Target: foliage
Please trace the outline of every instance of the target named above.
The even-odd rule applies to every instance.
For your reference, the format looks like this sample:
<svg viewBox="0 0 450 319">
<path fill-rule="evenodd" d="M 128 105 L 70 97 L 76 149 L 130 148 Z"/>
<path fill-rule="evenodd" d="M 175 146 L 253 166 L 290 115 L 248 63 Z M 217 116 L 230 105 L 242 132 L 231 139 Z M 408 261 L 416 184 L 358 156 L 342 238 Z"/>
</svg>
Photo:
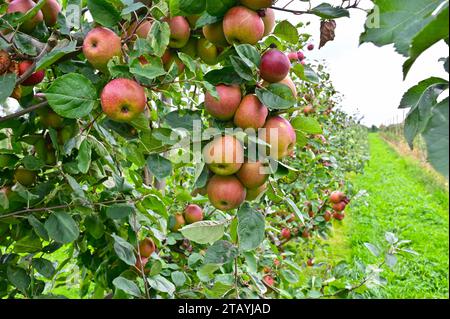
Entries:
<svg viewBox="0 0 450 319">
<path fill-rule="evenodd" d="M 438 41 L 445 41 L 448 46 L 449 36 L 449 4 L 447 0 L 417 0 L 405 2 L 400 0 L 387 1 L 383 0 L 374 0 L 375 7 L 368 17 L 365 31 L 361 36 L 361 42 L 371 42 L 378 46 L 393 44 L 399 53 L 408 58 L 403 65 L 403 72 L 405 78 L 419 56 Z M 439 172 L 448 178 L 448 170 L 449 164 L 448 151 L 449 147 L 448 140 L 449 121 L 448 112 L 449 106 L 448 97 L 443 96 L 443 92 L 449 88 L 448 80 L 432 77 L 422 81 L 407 91 L 404 95 L 399 108 L 409 108 L 409 112 L 405 121 L 405 136 L 412 149 L 414 139 L 418 134 L 422 134 L 426 141 L 429 161 Z M 448 57 L 444 57 L 440 61 L 448 74 Z M 371 23 L 375 17 L 378 25 Z"/>
</svg>

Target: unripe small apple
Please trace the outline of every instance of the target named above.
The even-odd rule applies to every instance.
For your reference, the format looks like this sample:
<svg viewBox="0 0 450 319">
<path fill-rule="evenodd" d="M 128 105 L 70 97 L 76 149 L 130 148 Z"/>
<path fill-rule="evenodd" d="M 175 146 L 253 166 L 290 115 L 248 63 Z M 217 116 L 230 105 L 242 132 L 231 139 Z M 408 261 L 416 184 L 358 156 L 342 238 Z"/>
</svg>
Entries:
<svg viewBox="0 0 450 319">
<path fill-rule="evenodd" d="M 281 231 L 281 235 L 280 233 L 281 238 L 288 240 L 291 238 L 291 231 L 287 228 L 283 228 Z"/>
<path fill-rule="evenodd" d="M 156 246 L 154 242 L 151 238 L 144 238 L 146 239 L 141 240 L 139 244 L 139 250 L 141 257 L 147 258 L 151 256 L 156 250 Z"/>
<path fill-rule="evenodd" d="M 305 56 L 303 52 L 299 51 L 297 53 L 297 58 L 300 62 L 301 61 L 305 59 Z"/>
<path fill-rule="evenodd" d="M 187 206 L 184 211 L 184 218 L 187 224 L 190 224 L 204 220 L 203 219 L 203 212 L 202 208 L 197 205 L 193 204 L 191 204 Z"/>
<path fill-rule="evenodd" d="M 307 266 L 311 267 L 314 266 L 315 262 L 314 258 L 309 258 L 307 261 Z"/>
<path fill-rule="evenodd" d="M 308 50 L 310 51 L 314 50 L 314 44 L 309 44 L 307 47 Z"/>
<path fill-rule="evenodd" d="M 21 83 L 24 86 L 33 86 L 40 83 L 44 79 L 45 75 L 45 71 L 44 70 L 40 70 L 33 73 Z M 19 70 L 19 76 L 21 76 L 31 67 L 32 67 L 33 63 L 32 61 L 24 60 L 26 61 L 21 61 L 18 66 Z"/>
<path fill-rule="evenodd" d="M 200 38 L 197 42 L 197 53 L 199 58 L 205 63 L 209 65 L 214 65 L 218 63 L 218 58 L 220 54 L 217 46 L 206 39 L 204 38 Z"/>
<path fill-rule="evenodd" d="M 229 45 L 225 36 L 223 29 L 223 23 L 224 22 L 220 21 L 215 23 L 203 26 L 203 34 L 207 40 L 217 46 L 225 47 Z"/>
<path fill-rule="evenodd" d="M 36 172 L 23 168 L 17 168 L 14 173 L 14 177 L 17 182 L 26 187 L 32 186 L 35 183 L 37 176 Z"/>
</svg>

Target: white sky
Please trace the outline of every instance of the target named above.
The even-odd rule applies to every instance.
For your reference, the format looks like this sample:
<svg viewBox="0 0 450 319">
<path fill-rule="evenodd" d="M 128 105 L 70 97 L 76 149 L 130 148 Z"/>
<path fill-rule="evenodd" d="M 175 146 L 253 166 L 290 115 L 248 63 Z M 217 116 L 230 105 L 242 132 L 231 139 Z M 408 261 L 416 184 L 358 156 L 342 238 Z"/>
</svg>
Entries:
<svg viewBox="0 0 450 319">
<path fill-rule="evenodd" d="M 336 39 L 326 44 L 321 50 L 305 51 L 308 59 L 324 60 L 336 89 L 344 95 L 343 108 L 346 112 L 352 114 L 357 113 L 364 117 L 362 124 L 369 125 L 391 124 L 393 121 L 402 122 L 405 111 L 398 108 L 402 95 L 410 87 L 431 76 L 437 76 L 448 79 L 448 75 L 444 70 L 441 63 L 437 62 L 439 58 L 448 56 L 448 47 L 444 42 L 438 43 L 421 56 L 411 70 L 405 82 L 403 82 L 402 65 L 406 59 L 394 51 L 393 46 L 377 47 L 370 43 L 366 43 L 359 46 L 359 37 L 363 30 L 366 14 L 360 10 L 351 10 L 351 18 L 343 18 L 337 19 Z M 282 20 L 286 19 L 293 23 L 310 21 L 311 25 L 305 28 L 305 31 L 313 35 L 312 39 L 317 49 L 320 39 L 320 19 L 314 16 L 308 15 L 297 16 L 276 10 L 276 20 Z M 288 8 L 297 9 L 297 8 L 306 9 L 309 3 L 302 3 L 298 0 L 294 0 Z M 372 1 L 364 0 L 360 4 L 366 8 L 372 8 Z M 290 0 L 280 0 L 274 5 L 281 8 Z M 322 0 L 311 0 L 313 6 L 320 4 Z M 340 0 L 335 3 L 340 4 Z"/>
</svg>

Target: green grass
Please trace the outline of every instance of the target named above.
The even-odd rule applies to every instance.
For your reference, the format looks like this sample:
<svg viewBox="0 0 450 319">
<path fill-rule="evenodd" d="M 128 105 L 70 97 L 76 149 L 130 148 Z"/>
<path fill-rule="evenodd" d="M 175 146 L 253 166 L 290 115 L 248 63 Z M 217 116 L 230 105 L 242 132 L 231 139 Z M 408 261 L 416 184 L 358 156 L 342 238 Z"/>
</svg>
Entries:
<svg viewBox="0 0 450 319">
<path fill-rule="evenodd" d="M 353 201 L 348 211 L 349 219 L 345 220 L 344 225 L 337 229 L 331 244 L 338 250 L 334 253 L 337 259 L 347 254 L 347 260 L 358 258 L 367 263 L 374 263 L 374 258 L 363 245 L 366 242 L 382 245 L 384 240 L 384 232 L 389 231 L 395 233 L 400 239 L 411 240 L 410 248 L 418 252 L 420 256 L 401 256 L 393 271 L 386 270 L 382 275 L 389 280 L 387 285 L 375 293 L 375 297 L 386 298 L 449 298 L 449 199 L 448 190 L 442 188 L 414 159 L 400 156 L 376 134 L 371 134 L 369 138 L 371 157 L 364 174 L 351 176 L 356 190 L 367 190 L 368 196 Z"/>
</svg>

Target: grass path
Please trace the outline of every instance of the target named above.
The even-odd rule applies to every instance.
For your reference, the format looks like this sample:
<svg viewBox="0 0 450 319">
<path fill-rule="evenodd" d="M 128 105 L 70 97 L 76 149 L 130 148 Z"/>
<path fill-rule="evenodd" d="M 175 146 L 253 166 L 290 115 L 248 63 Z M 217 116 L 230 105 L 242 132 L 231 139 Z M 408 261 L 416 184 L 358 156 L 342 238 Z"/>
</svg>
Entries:
<svg viewBox="0 0 450 319">
<path fill-rule="evenodd" d="M 336 257 L 359 258 L 367 263 L 374 262 L 373 257 L 362 244 L 366 242 L 383 244 L 384 232 L 389 231 L 395 233 L 399 238 L 413 241 L 409 246 L 421 255 L 401 257 L 393 272 L 387 271 L 384 275 L 388 280 L 389 284 L 378 292 L 376 296 L 384 298 L 448 298 L 449 286 L 449 193 L 435 182 L 432 176 L 424 171 L 414 159 L 400 156 L 376 134 L 370 134 L 369 138 L 371 157 L 364 174 L 351 176 L 356 190 L 366 190 L 369 195 L 353 202 L 348 210 L 349 218 L 335 233 L 332 244 L 336 249 Z"/>
</svg>

